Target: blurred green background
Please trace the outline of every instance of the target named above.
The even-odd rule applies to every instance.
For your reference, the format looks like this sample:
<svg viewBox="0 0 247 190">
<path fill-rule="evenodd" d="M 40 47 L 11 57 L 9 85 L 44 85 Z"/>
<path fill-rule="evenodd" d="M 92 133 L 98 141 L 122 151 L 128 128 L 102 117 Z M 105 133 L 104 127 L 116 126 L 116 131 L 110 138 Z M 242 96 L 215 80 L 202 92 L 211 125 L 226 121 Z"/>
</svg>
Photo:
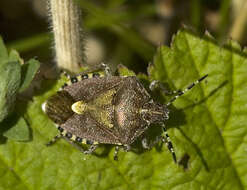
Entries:
<svg viewBox="0 0 247 190">
<path fill-rule="evenodd" d="M 79 0 L 82 11 L 83 22 L 82 25 L 85 30 L 86 52 L 88 64 L 93 65 L 103 61 L 113 66 L 121 63 L 138 72 L 145 72 L 147 64 L 153 61 L 153 56 L 156 49 L 160 44 L 164 44 L 169 45 L 172 40 L 172 36 L 184 25 L 185 25 L 202 34 L 207 30 L 218 40 L 220 44 L 224 44 L 227 38 L 232 38 L 238 41 L 242 46 L 246 45 L 247 39 L 245 34 L 246 30 L 247 12 L 247 4 L 246 0 L 158 0 L 133 0 L 129 1 L 125 0 Z M 35 57 L 45 65 L 54 62 L 53 45 L 52 35 L 47 10 L 46 0 L 0 0 L 0 34 L 3 38 L 8 48 L 13 48 L 19 51 L 21 55 L 25 60 Z"/>
</svg>

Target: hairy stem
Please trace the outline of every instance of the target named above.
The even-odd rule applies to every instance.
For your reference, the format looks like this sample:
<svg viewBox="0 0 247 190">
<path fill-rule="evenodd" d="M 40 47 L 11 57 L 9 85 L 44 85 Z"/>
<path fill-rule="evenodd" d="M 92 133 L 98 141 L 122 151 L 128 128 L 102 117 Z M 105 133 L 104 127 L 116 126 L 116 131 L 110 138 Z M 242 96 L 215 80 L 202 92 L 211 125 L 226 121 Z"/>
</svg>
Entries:
<svg viewBox="0 0 247 190">
<path fill-rule="evenodd" d="M 84 64 L 85 64 L 85 60 L 84 47 L 82 32 L 80 26 L 80 10 L 77 4 L 72 0 L 50 0 L 50 11 L 52 22 L 52 26 L 54 34 L 55 42 L 55 47 L 56 59 L 58 67 L 74 72 L 78 71 L 78 68 Z"/>
<path fill-rule="evenodd" d="M 236 16 L 234 21 L 233 24 L 233 25 L 230 31 L 230 36 L 235 40 L 241 41 L 241 39 L 245 36 L 243 36 L 246 29 L 247 21 L 247 2 L 243 2 L 243 5 L 239 11 L 238 15 Z"/>
</svg>

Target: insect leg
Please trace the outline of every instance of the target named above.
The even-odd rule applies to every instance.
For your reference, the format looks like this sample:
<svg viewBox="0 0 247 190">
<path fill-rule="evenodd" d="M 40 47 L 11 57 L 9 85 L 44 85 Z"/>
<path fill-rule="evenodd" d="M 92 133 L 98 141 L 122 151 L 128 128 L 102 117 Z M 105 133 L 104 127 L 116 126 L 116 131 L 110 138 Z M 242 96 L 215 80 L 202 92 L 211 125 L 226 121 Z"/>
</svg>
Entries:
<svg viewBox="0 0 247 190">
<path fill-rule="evenodd" d="M 160 136 L 156 137 L 156 138 L 153 142 L 149 143 L 148 142 L 146 137 L 145 136 L 142 140 L 142 145 L 144 149 L 150 149 L 157 143 L 161 140 L 163 136 Z"/>
<path fill-rule="evenodd" d="M 124 146 L 123 144 L 123 149 L 125 152 L 129 152 L 131 148 L 131 146 L 127 144 L 125 144 Z"/>
<path fill-rule="evenodd" d="M 150 149 L 150 145 L 148 144 L 147 139 L 148 138 L 144 137 L 141 142 L 142 142 L 142 145 L 144 149 Z"/>
<path fill-rule="evenodd" d="M 58 139 L 62 137 L 62 136 L 63 135 L 59 134 L 57 135 L 50 141 L 45 145 L 48 146 L 49 146 L 55 143 Z"/>
<path fill-rule="evenodd" d="M 122 147 L 125 152 L 126 152 L 130 151 L 131 147 L 130 145 L 126 144 L 123 145 L 116 145 L 115 147 L 114 156 L 114 160 L 116 160 L 117 162 L 118 158 L 118 153 L 120 149 L 120 147 L 121 146 L 121 149 Z"/>
<path fill-rule="evenodd" d="M 66 71 L 62 71 L 62 74 L 66 76 L 68 80 L 61 88 L 61 90 L 65 88 L 65 87 L 78 82 L 89 78 L 94 78 L 106 76 L 111 76 L 110 69 L 106 64 L 102 63 L 101 64 L 93 67 L 74 76 L 70 76 Z"/>
<path fill-rule="evenodd" d="M 65 70 L 61 70 L 61 74 L 65 76 L 68 80 L 70 80 L 70 76 L 71 78 L 70 74 L 68 74 Z"/>
<path fill-rule="evenodd" d="M 162 123 L 163 133 L 164 131 L 164 136 L 161 140 L 165 143 L 169 150 L 172 154 L 173 159 L 176 164 L 177 161 L 176 156 L 172 143 L 168 134 L 164 123 Z"/>
<path fill-rule="evenodd" d="M 74 147 L 78 149 L 79 151 L 84 152 L 85 150 L 80 146 L 73 141 L 69 138 L 65 136 L 62 136 L 62 138 L 66 140 L 68 142 Z"/>
<path fill-rule="evenodd" d="M 114 156 L 114 160 L 117 161 L 118 159 L 119 146 L 115 146 Z"/>
<path fill-rule="evenodd" d="M 94 144 L 90 146 L 89 149 L 83 152 L 85 154 L 91 154 L 95 151 L 98 146 L 97 144 Z"/>
<path fill-rule="evenodd" d="M 70 84 L 74 83 L 78 81 L 77 77 L 73 77 L 68 73 L 64 70 L 61 70 L 61 75 L 64 75 L 67 79 L 68 81 L 64 83 L 62 87 L 59 89 L 61 90 L 65 88 L 67 86 L 72 85 Z"/>
<path fill-rule="evenodd" d="M 104 73 L 105 71 L 106 76 L 111 76 L 111 74 L 109 66 L 104 63 L 101 63 L 101 64 L 104 69 Z"/>
<path fill-rule="evenodd" d="M 204 76 L 199 79 L 191 84 L 186 88 L 182 91 L 179 91 L 177 95 L 172 98 L 166 105 L 168 106 L 173 102 L 179 97 L 183 95 L 185 93 L 191 89 L 197 84 L 198 84 L 205 79 L 208 75 L 208 74 Z"/>
<path fill-rule="evenodd" d="M 166 89 L 164 85 L 159 81 L 157 80 L 155 80 L 151 82 L 149 86 L 149 88 L 152 92 L 153 91 L 158 88 L 162 90 L 162 92 L 166 95 L 171 95 L 176 94 L 182 90 L 172 91 L 170 91 Z"/>
<path fill-rule="evenodd" d="M 110 76 L 111 74 L 110 69 L 105 63 L 101 63 L 101 64 L 95 66 L 76 75 L 76 76 L 79 80 L 80 76 L 82 80 L 85 79 L 95 77 L 106 76 L 104 75 Z"/>
<path fill-rule="evenodd" d="M 70 73 L 69 75 L 65 70 L 61 70 L 60 72 L 62 76 L 63 74 L 68 80 L 69 82 L 71 79 Z M 60 90 L 69 85 L 67 81 L 66 83 L 64 83 Z"/>
<path fill-rule="evenodd" d="M 97 144 L 92 144 L 89 148 L 88 150 L 84 150 L 81 146 L 76 143 L 70 138 L 66 136 L 63 136 L 63 138 L 73 146 L 76 148 L 81 152 L 85 154 L 89 154 L 93 153 L 98 146 Z"/>
</svg>

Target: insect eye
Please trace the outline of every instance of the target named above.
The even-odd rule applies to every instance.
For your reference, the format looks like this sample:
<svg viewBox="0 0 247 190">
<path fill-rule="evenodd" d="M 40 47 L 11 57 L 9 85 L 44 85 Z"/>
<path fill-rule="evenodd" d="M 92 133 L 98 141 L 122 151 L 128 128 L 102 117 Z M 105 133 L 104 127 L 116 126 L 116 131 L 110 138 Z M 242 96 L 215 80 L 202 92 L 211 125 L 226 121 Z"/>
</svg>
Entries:
<svg viewBox="0 0 247 190">
<path fill-rule="evenodd" d="M 76 77 L 72 77 L 71 80 L 72 83 L 74 83 L 78 82 L 78 79 Z"/>
</svg>

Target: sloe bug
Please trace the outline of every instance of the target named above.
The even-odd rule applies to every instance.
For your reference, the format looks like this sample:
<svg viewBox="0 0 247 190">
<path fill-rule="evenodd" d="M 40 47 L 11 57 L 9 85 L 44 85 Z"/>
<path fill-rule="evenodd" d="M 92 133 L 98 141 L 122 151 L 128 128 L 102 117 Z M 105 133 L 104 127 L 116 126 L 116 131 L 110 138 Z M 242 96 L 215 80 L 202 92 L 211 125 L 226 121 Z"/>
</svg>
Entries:
<svg viewBox="0 0 247 190">
<path fill-rule="evenodd" d="M 202 77 L 190 85 L 182 91 L 173 91 L 174 97 L 168 103 L 163 105 L 154 101 L 147 91 L 135 76 L 111 76 L 109 69 L 105 64 L 101 64 L 104 68 L 104 72 L 97 72 L 97 69 L 81 73 L 74 77 L 67 76 L 69 79 L 56 94 L 51 97 L 41 106 L 50 119 L 54 121 L 60 133 L 51 141 L 47 144 L 49 145 L 55 142 L 58 138 L 63 137 L 73 144 L 80 143 L 91 145 L 88 150 L 82 150 L 87 154 L 91 153 L 97 148 L 98 144 L 112 144 L 116 145 L 114 159 L 117 160 L 117 154 L 120 146 L 126 150 L 129 150 L 132 143 L 136 141 L 152 124 L 157 123 L 161 125 L 163 129 L 163 136 L 158 139 L 165 142 L 172 155 L 176 163 L 176 157 L 172 143 L 169 137 L 164 123 L 169 117 L 169 113 L 168 106 L 179 97 L 206 78 L 208 75 Z M 162 88 L 164 93 L 168 93 L 157 80 L 150 83 L 150 90 L 154 90 L 156 86 Z M 144 148 L 148 148 L 145 137 L 142 142 Z"/>
</svg>

